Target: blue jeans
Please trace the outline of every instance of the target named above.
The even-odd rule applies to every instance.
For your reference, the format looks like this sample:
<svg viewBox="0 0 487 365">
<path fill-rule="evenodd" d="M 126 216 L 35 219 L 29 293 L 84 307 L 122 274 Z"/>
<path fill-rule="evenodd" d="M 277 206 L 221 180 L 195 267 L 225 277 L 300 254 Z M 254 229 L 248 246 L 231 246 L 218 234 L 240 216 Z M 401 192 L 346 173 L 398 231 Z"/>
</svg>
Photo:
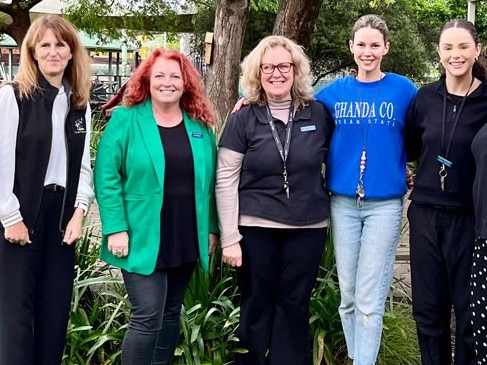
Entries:
<svg viewBox="0 0 487 365">
<path fill-rule="evenodd" d="M 339 309 L 348 350 L 348 356 L 354 360 L 354 365 L 371 365 L 375 364 L 380 345 L 382 331 L 384 307 L 392 279 L 396 251 L 401 230 L 403 203 L 402 198 L 382 200 L 359 200 L 334 194 L 331 199 L 331 228 L 337 266 L 341 298 L 341 303 Z"/>
<path fill-rule="evenodd" d="M 122 365 L 168 365 L 172 364 L 175 349 L 179 339 L 179 324 L 181 307 L 188 284 L 191 278 L 195 263 L 188 263 L 175 268 L 154 271 L 151 275 L 140 275 L 122 270 L 124 281 L 131 304 L 131 316 L 128 328 L 122 346 Z"/>
</svg>

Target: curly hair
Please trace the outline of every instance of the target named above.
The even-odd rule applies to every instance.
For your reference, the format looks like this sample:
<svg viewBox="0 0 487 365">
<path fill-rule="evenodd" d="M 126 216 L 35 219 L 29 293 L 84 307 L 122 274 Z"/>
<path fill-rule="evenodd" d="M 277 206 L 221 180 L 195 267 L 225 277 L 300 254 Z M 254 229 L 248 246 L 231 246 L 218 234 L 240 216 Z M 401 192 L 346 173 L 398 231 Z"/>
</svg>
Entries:
<svg viewBox="0 0 487 365">
<path fill-rule="evenodd" d="M 200 74 L 187 57 L 177 50 L 158 48 L 151 53 L 147 59 L 145 59 L 133 73 L 127 84 L 127 88 L 124 94 L 123 104 L 129 107 L 145 102 L 150 96 L 150 77 L 152 69 L 156 59 L 161 58 L 178 62 L 181 69 L 184 86 L 184 91 L 180 100 L 180 107 L 187 112 L 190 117 L 208 126 L 214 125 L 215 121 L 215 114 L 212 106 L 205 94 Z"/>
<path fill-rule="evenodd" d="M 70 48 L 72 56 L 64 72 L 64 76 L 68 79 L 72 89 L 72 103 L 77 108 L 85 108 L 90 99 L 91 79 L 91 61 L 89 56 L 79 37 L 79 32 L 70 22 L 55 14 L 49 14 L 40 17 L 33 21 L 26 34 L 21 46 L 19 69 L 15 79 L 19 86 L 19 90 L 21 98 L 29 98 L 35 90 L 39 88 L 38 79 L 40 70 L 34 56 L 36 46 L 43 37 L 47 30 L 51 30 L 59 41 L 63 41 L 67 43 Z"/>
<path fill-rule="evenodd" d="M 248 101 L 259 105 L 263 105 L 267 104 L 267 97 L 261 83 L 261 71 L 260 66 L 262 58 L 267 51 L 275 47 L 281 46 L 291 53 L 292 58 L 294 77 L 294 82 L 291 89 L 291 95 L 294 103 L 298 106 L 304 106 L 314 98 L 314 92 L 311 85 L 310 64 L 309 60 L 305 54 L 303 48 L 285 36 L 274 35 L 263 38 L 255 48 L 246 56 L 241 65 L 242 69 L 242 88 Z"/>
</svg>

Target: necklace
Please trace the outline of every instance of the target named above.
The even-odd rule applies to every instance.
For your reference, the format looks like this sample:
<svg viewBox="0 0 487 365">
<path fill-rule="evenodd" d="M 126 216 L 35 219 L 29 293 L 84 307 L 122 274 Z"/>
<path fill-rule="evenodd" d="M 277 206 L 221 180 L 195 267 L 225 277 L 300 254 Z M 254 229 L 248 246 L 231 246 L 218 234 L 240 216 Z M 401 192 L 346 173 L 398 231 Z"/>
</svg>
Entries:
<svg viewBox="0 0 487 365">
<path fill-rule="evenodd" d="M 366 167 L 367 155 L 367 143 L 368 135 L 370 124 L 363 119 L 363 115 L 361 115 L 362 120 L 360 126 L 361 124 L 362 138 L 362 150 L 360 158 L 359 167 L 359 176 L 357 185 L 356 190 L 356 197 L 359 201 L 365 197 L 364 176 L 365 171 Z M 382 72 L 375 88 L 374 96 L 371 105 L 374 109 L 376 100 L 381 84 L 384 75 Z M 361 98 L 361 93 L 360 82 L 357 83 L 358 89 L 358 97 L 359 109 L 363 110 Z M 363 122 L 366 123 L 365 127 Z"/>
</svg>

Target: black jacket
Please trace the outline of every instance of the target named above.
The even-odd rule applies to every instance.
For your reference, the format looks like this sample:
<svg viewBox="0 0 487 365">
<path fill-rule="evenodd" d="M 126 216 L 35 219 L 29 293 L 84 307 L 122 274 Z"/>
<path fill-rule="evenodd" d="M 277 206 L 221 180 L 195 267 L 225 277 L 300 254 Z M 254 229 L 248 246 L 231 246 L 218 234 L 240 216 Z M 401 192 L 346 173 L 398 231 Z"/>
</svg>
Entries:
<svg viewBox="0 0 487 365">
<path fill-rule="evenodd" d="M 409 109 L 406 127 L 406 149 L 408 153 L 408 160 L 412 161 L 419 157 L 419 163 L 412 193 L 409 198 L 415 202 L 445 207 L 473 209 L 472 189 L 475 173 L 475 163 L 471 150 L 471 144 L 474 137 L 487 120 L 487 82 L 484 82 L 466 98 L 462 109 L 461 104 L 463 97 L 451 95 L 447 93 L 444 76 L 440 80 L 420 88 L 413 103 Z M 441 164 L 436 158 L 440 155 L 445 156 L 445 150 L 453 127 L 455 115 L 461 111 L 448 154 L 448 160 L 453 163 L 451 167 L 446 169 L 448 174 L 445 180 L 445 190 L 441 191 L 439 172 Z M 444 138 L 442 138 L 442 127 L 444 119 L 443 105 L 446 96 L 445 121 L 446 119 Z"/>
<path fill-rule="evenodd" d="M 18 92 L 18 85 L 13 83 L 15 94 L 19 108 L 19 121 L 16 145 L 15 177 L 14 184 L 14 193 L 19 200 L 21 213 L 28 230 L 32 234 L 40 207 L 45 177 L 51 151 L 52 129 L 52 113 L 54 101 L 60 89 L 54 87 L 41 75 L 39 79 L 40 88 L 29 98 L 20 99 Z M 86 125 L 86 108 L 80 109 L 69 108 L 65 124 L 65 135 L 67 146 L 67 180 L 60 226 L 60 231 L 64 231 L 67 223 L 74 213 L 74 205 L 77 193 L 82 159 L 87 130 Z M 67 95 L 71 95 L 67 84 L 65 86 Z"/>
</svg>

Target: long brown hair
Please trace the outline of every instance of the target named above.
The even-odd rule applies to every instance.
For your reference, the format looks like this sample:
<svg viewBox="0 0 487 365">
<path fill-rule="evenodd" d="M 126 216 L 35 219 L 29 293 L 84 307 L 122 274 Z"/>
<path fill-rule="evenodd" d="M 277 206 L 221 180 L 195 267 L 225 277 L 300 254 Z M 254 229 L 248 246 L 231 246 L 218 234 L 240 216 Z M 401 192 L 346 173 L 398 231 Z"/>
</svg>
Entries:
<svg viewBox="0 0 487 365">
<path fill-rule="evenodd" d="M 38 78 L 40 70 L 34 57 L 36 44 L 40 41 L 48 29 L 52 30 L 58 40 L 66 42 L 70 48 L 72 54 L 72 58 L 69 62 L 64 72 L 64 77 L 66 77 L 70 84 L 72 89 L 72 102 L 75 108 L 82 108 L 86 107 L 90 99 L 91 79 L 91 61 L 86 50 L 82 44 L 78 34 L 78 30 L 68 21 L 58 15 L 51 14 L 38 17 L 31 25 L 28 30 L 22 43 L 20 61 L 18 73 L 14 80 L 19 84 L 20 98 L 28 98 L 39 87 Z"/>
</svg>

